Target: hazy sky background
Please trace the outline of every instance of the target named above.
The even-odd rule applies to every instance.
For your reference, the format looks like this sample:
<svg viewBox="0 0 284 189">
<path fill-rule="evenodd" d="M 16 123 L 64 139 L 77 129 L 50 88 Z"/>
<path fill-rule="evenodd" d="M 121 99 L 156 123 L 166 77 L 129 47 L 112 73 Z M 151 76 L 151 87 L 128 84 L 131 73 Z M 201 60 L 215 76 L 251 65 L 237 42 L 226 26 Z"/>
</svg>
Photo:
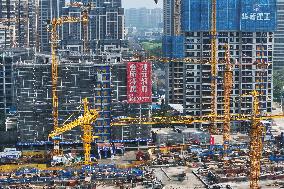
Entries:
<svg viewBox="0 0 284 189">
<path fill-rule="evenodd" d="M 138 8 L 142 7 L 151 8 L 162 8 L 162 4 L 163 0 L 159 0 L 159 2 L 157 6 L 154 1 L 155 0 L 122 0 L 122 7 L 125 8 Z"/>
</svg>

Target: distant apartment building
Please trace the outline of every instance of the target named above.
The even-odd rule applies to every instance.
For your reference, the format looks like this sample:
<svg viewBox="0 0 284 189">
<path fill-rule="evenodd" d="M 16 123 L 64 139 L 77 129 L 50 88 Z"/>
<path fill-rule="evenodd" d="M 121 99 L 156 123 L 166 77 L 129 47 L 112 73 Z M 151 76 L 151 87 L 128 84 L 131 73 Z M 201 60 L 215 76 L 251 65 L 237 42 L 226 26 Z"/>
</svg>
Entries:
<svg viewBox="0 0 284 189">
<path fill-rule="evenodd" d="M 136 9 L 138 8 L 131 8 L 125 10 L 125 19 L 126 27 L 135 27 L 139 29 L 159 28 L 162 27 L 163 17 L 163 10 L 159 8 L 152 9 L 142 8 Z"/>
<path fill-rule="evenodd" d="M 15 38 L 14 47 L 36 48 L 37 33 L 36 29 L 37 23 L 37 18 L 39 18 L 37 14 L 38 12 L 37 1 L 35 0 L 20 0 L 16 2 L 16 17 Z"/>
<path fill-rule="evenodd" d="M 65 0 L 2 0 L 0 3 L 0 19 L 2 19 L 0 25 L 0 46 L 8 48 L 15 47 L 27 47 L 36 48 L 40 52 L 46 51 L 50 51 L 49 35 L 47 29 L 49 22 L 54 18 L 61 16 L 62 8 L 65 4 Z"/>
<path fill-rule="evenodd" d="M 233 86 L 231 106 L 231 113 L 242 114 L 248 114 L 252 113 L 252 97 L 240 97 L 240 95 L 249 94 L 254 89 L 258 91 L 262 94 L 260 98 L 262 112 L 272 112 L 272 72 L 274 40 L 274 33 L 276 29 L 276 3 L 274 0 L 262 1 L 236 0 L 232 1 L 220 0 L 217 3 L 218 61 L 217 94 L 217 114 L 223 114 L 224 110 L 224 84 L 224 66 L 225 50 L 224 45 L 229 43 L 230 49 L 231 61 L 233 65 Z M 207 115 L 211 113 L 211 67 L 210 63 L 211 55 L 211 38 L 210 34 L 211 22 L 211 6 L 210 1 L 186 0 L 182 2 L 181 29 L 183 34 L 174 36 L 173 27 L 172 1 L 164 1 L 165 14 L 164 17 L 164 25 L 163 52 L 165 57 L 172 58 L 182 58 L 187 57 L 203 63 L 183 62 L 170 62 L 167 69 L 168 75 L 168 87 L 166 96 L 168 103 L 183 104 L 184 115 L 197 115 L 195 116 Z M 209 124 L 195 124 L 194 127 L 207 127 Z"/>
<path fill-rule="evenodd" d="M 275 32 L 275 40 L 273 58 L 273 66 L 275 70 L 279 70 L 284 68 L 284 28 L 284 0 L 277 0 L 277 29 Z"/>
<path fill-rule="evenodd" d="M 172 0 L 164 0 L 163 5 L 163 24 L 164 36 L 169 36 L 173 35 L 173 17 L 174 19 L 173 13 L 173 9 L 174 5 Z"/>
<path fill-rule="evenodd" d="M 67 49 L 78 51 L 83 51 L 83 43 L 84 35 L 88 35 L 88 40 L 87 44 L 89 49 L 94 53 L 99 54 L 109 51 L 119 51 L 123 48 L 127 48 L 127 41 L 125 40 L 124 27 L 124 10 L 121 6 L 121 0 L 113 0 L 109 1 L 92 1 L 94 6 L 89 9 L 89 18 L 88 31 L 84 31 L 82 23 L 77 23 L 67 24 L 62 27 L 62 40 L 61 44 L 62 48 Z M 82 8 L 74 6 L 66 6 L 63 10 L 63 16 L 67 16 L 82 17 Z M 86 1 L 79 1 L 84 3 Z"/>
</svg>

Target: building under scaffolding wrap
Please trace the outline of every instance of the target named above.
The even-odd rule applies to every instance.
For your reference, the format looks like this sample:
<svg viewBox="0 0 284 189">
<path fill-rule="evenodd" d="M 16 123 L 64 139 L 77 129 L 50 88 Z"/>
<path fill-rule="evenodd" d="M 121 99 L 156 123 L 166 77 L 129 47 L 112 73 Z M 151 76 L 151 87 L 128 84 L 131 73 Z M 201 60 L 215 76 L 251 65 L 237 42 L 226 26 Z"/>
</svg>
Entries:
<svg viewBox="0 0 284 189">
<path fill-rule="evenodd" d="M 100 111 L 99 117 L 94 125 L 94 132 L 100 137 L 99 141 L 109 140 L 110 136 L 111 97 L 110 74 L 110 67 L 102 64 L 96 64 L 92 62 L 80 62 L 73 63 L 61 61 L 59 65 L 58 82 L 59 112 L 59 126 L 63 124 L 66 119 L 72 114 L 74 114 L 69 121 L 76 119 L 83 114 L 83 108 L 79 108 L 83 98 L 87 97 L 91 104 L 90 108 L 95 108 Z M 30 62 L 20 63 L 14 64 L 13 70 L 14 74 L 15 92 L 17 99 L 18 120 L 17 125 L 19 134 L 19 138 L 18 142 L 25 142 L 48 141 L 47 137 L 53 128 L 52 115 L 51 71 L 51 65 L 49 61 L 43 62 L 36 62 L 38 63 Z M 64 142 L 81 142 L 82 131 L 78 128 L 63 134 L 62 138 Z"/>
<path fill-rule="evenodd" d="M 233 85 L 231 103 L 231 113 L 240 113 L 247 114 L 252 113 L 252 97 L 239 98 L 239 95 L 248 94 L 254 89 L 262 93 L 260 100 L 261 112 L 271 112 L 272 100 L 272 58 L 274 39 L 274 32 L 276 28 L 276 0 L 218 0 L 216 5 L 217 9 L 217 35 L 218 53 L 217 58 L 219 63 L 217 67 L 218 72 L 217 81 L 217 114 L 223 114 L 224 110 L 224 103 L 223 78 L 225 65 L 219 62 L 225 62 L 225 49 L 224 45 L 228 43 L 230 47 L 230 55 L 233 66 Z M 211 0 L 183 0 L 181 7 L 181 35 L 176 35 L 172 32 L 165 32 L 163 40 L 163 53 L 165 57 L 172 58 L 179 58 L 188 57 L 196 60 L 200 60 L 204 63 L 180 62 L 170 62 L 168 68 L 168 89 L 166 95 L 167 100 L 171 103 L 176 103 L 183 104 L 184 112 L 188 115 L 207 115 L 211 113 L 211 37 L 210 33 L 211 27 Z M 173 22 L 173 12 L 166 9 L 164 18 L 165 28 L 174 26 L 168 22 Z M 207 127 L 207 124 L 195 124 L 194 127 Z M 167 0 L 163 3 L 169 3 Z"/>
</svg>

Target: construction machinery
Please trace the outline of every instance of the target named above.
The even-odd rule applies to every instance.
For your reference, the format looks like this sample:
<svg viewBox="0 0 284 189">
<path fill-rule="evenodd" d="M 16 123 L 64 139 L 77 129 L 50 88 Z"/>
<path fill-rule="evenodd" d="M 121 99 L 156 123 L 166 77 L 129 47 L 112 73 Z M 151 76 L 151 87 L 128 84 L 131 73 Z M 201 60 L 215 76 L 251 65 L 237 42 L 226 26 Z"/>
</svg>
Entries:
<svg viewBox="0 0 284 189">
<path fill-rule="evenodd" d="M 227 155 L 226 151 L 228 150 L 230 138 L 231 126 L 230 128 L 231 122 L 231 118 L 230 113 L 231 107 L 230 105 L 231 101 L 231 97 L 233 82 L 233 76 L 232 65 L 230 59 L 230 48 L 229 44 L 225 44 L 225 50 L 226 48 L 225 57 L 226 63 L 225 67 L 224 78 L 224 85 L 223 83 L 224 89 L 224 114 L 223 133 L 223 145 L 225 153 L 224 154 L 224 159 L 225 159 Z"/>
<path fill-rule="evenodd" d="M 211 18 L 211 99 L 211 114 L 213 115 L 211 120 L 211 124 L 209 130 L 210 134 L 216 134 L 217 130 L 217 126 L 215 120 L 217 113 L 217 62 L 218 64 L 217 57 L 217 31 L 216 16 L 217 18 L 216 11 L 216 0 L 212 0 L 212 5 L 211 9 L 212 13 Z"/>
<path fill-rule="evenodd" d="M 264 127 L 261 121 L 266 120 L 278 118 L 284 118 L 283 114 L 276 115 L 268 114 L 261 114 L 259 106 L 259 100 L 258 98 L 260 94 L 255 90 L 250 94 L 242 96 L 253 96 L 253 110 L 252 114 L 235 114 L 219 115 L 196 116 L 186 116 L 164 117 L 152 117 L 151 119 L 145 118 L 141 120 L 138 118 L 124 118 L 112 123 L 112 126 L 121 126 L 129 124 L 148 124 L 146 125 L 155 124 L 182 124 L 203 123 L 207 123 L 211 122 L 213 116 L 214 116 L 216 122 L 240 121 L 251 121 L 250 140 L 250 152 L 249 156 L 250 160 L 250 189 L 258 189 L 260 185 L 258 185 L 260 174 L 260 163 L 262 152 L 262 146 L 263 146 L 262 142 L 264 134 Z M 226 133 L 226 137 L 230 137 L 230 133 Z M 224 145 L 224 150 L 226 146 L 228 152 L 228 145 Z"/>
<path fill-rule="evenodd" d="M 82 30 L 83 36 L 83 52 L 85 53 L 89 53 L 89 35 L 88 29 L 89 17 L 89 13 L 91 9 L 95 7 L 96 6 L 92 3 L 84 4 L 80 2 L 73 2 L 66 5 L 68 6 L 75 7 L 79 7 L 81 10 L 82 17 L 83 32 Z"/>
<path fill-rule="evenodd" d="M 253 100 L 253 113 L 251 119 L 251 123 L 250 140 L 251 138 L 250 145 L 250 155 L 249 153 L 250 161 L 250 188 L 253 189 L 257 189 L 259 188 L 258 181 L 259 183 L 260 173 L 260 169 L 261 167 L 260 162 L 262 154 L 262 149 L 263 147 L 262 142 L 264 127 L 262 123 L 261 122 L 261 117 L 259 109 L 259 99 L 258 101 L 259 94 L 256 90 L 252 92 Z"/>
<path fill-rule="evenodd" d="M 90 165 L 92 164 L 90 154 L 91 148 L 91 144 L 94 140 L 95 139 L 100 137 L 98 137 L 93 135 L 92 130 L 92 125 L 96 120 L 98 116 L 98 112 L 94 109 L 89 109 L 89 103 L 86 97 L 85 99 L 83 99 L 84 108 L 84 112 L 83 116 L 69 123 L 62 126 L 63 127 L 58 127 L 53 131 L 49 134 L 49 138 L 53 138 L 73 129 L 76 127 L 81 126 L 82 131 L 83 129 L 83 134 L 82 138 L 84 150 L 84 165 Z"/>
<path fill-rule="evenodd" d="M 58 72 L 58 67 L 57 52 L 56 52 L 59 39 L 57 31 L 57 27 L 62 25 L 65 23 L 74 23 L 81 22 L 81 18 L 71 17 L 62 17 L 58 18 L 54 18 L 51 22 L 51 28 L 49 28 L 49 32 L 51 33 L 51 46 L 52 66 L 52 94 L 53 116 L 54 130 L 58 130 L 58 98 L 57 92 Z M 54 140 L 54 148 L 53 155 L 59 155 L 60 153 L 59 146 L 59 142 L 58 140 Z"/>
</svg>

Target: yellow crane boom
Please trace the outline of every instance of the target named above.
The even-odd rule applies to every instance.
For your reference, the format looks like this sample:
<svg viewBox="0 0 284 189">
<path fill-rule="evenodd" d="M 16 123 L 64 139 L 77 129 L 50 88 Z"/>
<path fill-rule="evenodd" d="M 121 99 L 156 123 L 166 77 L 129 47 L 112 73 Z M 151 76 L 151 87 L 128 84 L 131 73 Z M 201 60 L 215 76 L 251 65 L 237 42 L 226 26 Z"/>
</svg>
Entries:
<svg viewBox="0 0 284 189">
<path fill-rule="evenodd" d="M 83 135 L 82 138 L 84 150 L 84 164 L 87 165 L 91 165 L 90 154 L 91 148 L 91 144 L 95 138 L 99 138 L 97 137 L 92 135 L 92 125 L 96 120 L 98 116 L 98 112 L 94 109 L 89 109 L 88 105 L 89 103 L 87 99 L 88 98 L 83 99 L 84 107 L 84 115 L 81 117 L 67 124 L 57 128 L 49 134 L 49 138 L 54 138 L 52 137 L 58 136 L 64 133 L 73 129 L 78 126 L 82 126 L 81 127 L 83 131 Z"/>
</svg>

